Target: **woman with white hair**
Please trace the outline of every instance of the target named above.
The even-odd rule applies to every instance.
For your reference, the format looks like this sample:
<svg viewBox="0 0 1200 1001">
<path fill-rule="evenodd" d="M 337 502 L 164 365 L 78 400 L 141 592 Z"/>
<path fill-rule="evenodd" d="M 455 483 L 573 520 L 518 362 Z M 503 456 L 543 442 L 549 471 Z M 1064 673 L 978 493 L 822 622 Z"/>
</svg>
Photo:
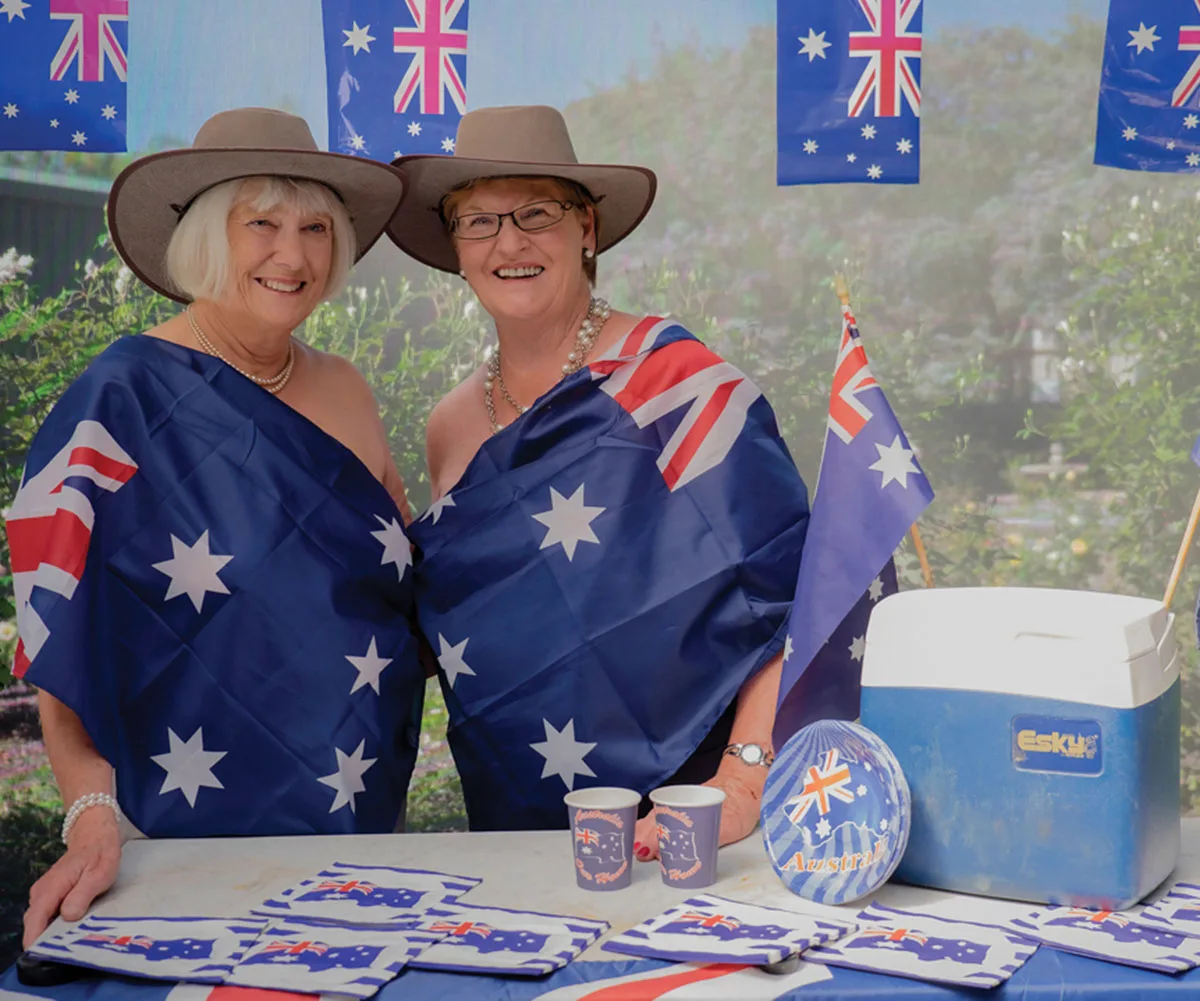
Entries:
<svg viewBox="0 0 1200 1001">
<path fill-rule="evenodd" d="M 112 344 L 66 392 L 37 434 L 8 524 L 18 610 L 16 673 L 38 688 L 46 747 L 65 803 L 64 856 L 33 888 L 24 927 L 28 945 L 57 913 L 76 920 L 117 875 L 122 817 L 150 837 L 391 832 L 400 822 L 416 750 L 423 677 L 410 620 L 412 602 L 407 504 L 371 391 L 351 363 L 305 346 L 293 333 L 320 302 L 338 293 L 351 266 L 379 237 L 404 194 L 403 175 L 387 165 L 318 151 L 304 120 L 265 108 L 218 113 L 201 128 L 192 147 L 140 158 L 115 180 L 107 209 L 114 246 L 140 280 L 186 307 L 160 326 Z"/>
</svg>

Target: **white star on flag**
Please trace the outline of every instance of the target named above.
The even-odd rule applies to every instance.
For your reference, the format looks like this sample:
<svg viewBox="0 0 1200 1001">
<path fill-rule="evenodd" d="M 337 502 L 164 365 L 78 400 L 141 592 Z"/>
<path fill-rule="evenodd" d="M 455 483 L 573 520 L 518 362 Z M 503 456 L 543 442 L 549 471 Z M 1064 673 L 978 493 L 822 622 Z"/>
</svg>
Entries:
<svg viewBox="0 0 1200 1001">
<path fill-rule="evenodd" d="M 893 481 L 899 482 L 902 488 L 907 489 L 907 479 L 910 474 L 919 474 L 919 470 L 912 460 L 915 451 L 905 448 L 900 436 L 896 435 L 891 446 L 876 443 L 875 446 L 879 454 L 878 460 L 867 468 L 880 472 L 882 476 L 881 489 Z"/>
<path fill-rule="evenodd" d="M 818 143 L 814 139 L 809 139 L 804 142 L 803 147 L 806 154 L 814 154 L 818 151 L 819 147 Z"/>
<path fill-rule="evenodd" d="M 5 14 L 8 18 L 8 23 L 11 23 L 15 16 L 25 20 L 24 10 L 28 9 L 30 5 L 22 0 L 0 0 L 0 14 Z"/>
<path fill-rule="evenodd" d="M 897 142 L 897 150 L 902 154 L 907 154 L 911 152 L 914 144 L 908 139 L 902 139 Z"/>
<path fill-rule="evenodd" d="M 376 519 L 384 528 L 369 533 L 385 547 L 379 565 L 394 564 L 398 571 L 398 579 L 402 580 L 406 571 L 412 564 L 411 546 L 402 526 L 394 517 L 389 521 L 377 515 Z"/>
<path fill-rule="evenodd" d="M 1189 129 L 1195 129 L 1200 122 L 1200 117 L 1195 114 L 1188 114 L 1184 120 L 1184 126 Z"/>
<path fill-rule="evenodd" d="M 64 98 L 67 103 L 72 104 L 77 103 L 79 99 L 79 95 L 77 91 L 73 89 L 69 89 L 64 93 Z"/>
<path fill-rule="evenodd" d="M 822 817 L 815 826 L 815 831 L 818 837 L 827 837 L 831 831 L 831 827 L 827 819 Z"/>
<path fill-rule="evenodd" d="M 546 741 L 531 743 L 530 747 L 546 759 L 541 778 L 544 779 L 557 774 L 562 780 L 569 791 L 573 790 L 574 778 L 576 774 L 595 777 L 595 773 L 583 762 L 586 756 L 597 744 L 575 741 L 574 722 L 572 717 L 559 732 L 547 720 L 543 719 Z"/>
<path fill-rule="evenodd" d="M 369 35 L 369 25 L 360 28 L 356 21 L 352 21 L 352 29 L 342 29 L 343 34 L 347 37 L 342 47 L 353 47 L 352 55 L 357 55 L 361 50 L 370 53 L 369 44 L 377 39 Z"/>
<path fill-rule="evenodd" d="M 851 659 L 862 662 L 865 651 L 865 636 L 860 636 L 853 639 L 848 649 Z"/>
<path fill-rule="evenodd" d="M 76 131 L 72 136 L 72 142 L 78 146 L 82 146 L 86 144 L 86 134 L 81 131 Z"/>
<path fill-rule="evenodd" d="M 867 124 L 862 127 L 861 131 L 861 135 L 868 140 L 875 138 L 877 130 L 873 125 Z"/>
<path fill-rule="evenodd" d="M 104 106 L 102 109 L 102 116 L 107 120 L 111 120 L 117 116 L 117 112 L 116 107 L 110 104 Z"/>
<path fill-rule="evenodd" d="M 171 533 L 170 537 L 173 551 L 173 558 L 152 564 L 152 567 L 170 578 L 171 582 L 164 598 L 164 602 L 184 594 L 188 596 L 197 612 L 201 612 L 207 593 L 230 594 L 229 590 L 218 576 L 219 571 L 233 559 L 233 555 L 217 555 L 210 552 L 207 528 L 191 548 Z"/>
<path fill-rule="evenodd" d="M 881 577 L 876 577 L 869 586 L 868 591 L 869 596 L 872 602 L 879 601 L 883 595 L 884 586 Z"/>
<path fill-rule="evenodd" d="M 413 121 L 407 127 L 407 131 L 410 136 L 420 136 L 422 129 L 421 123 Z"/>
<path fill-rule="evenodd" d="M 867 787 L 863 784 L 859 784 L 856 788 L 856 794 L 861 797 L 865 795 L 867 791 Z"/>
<path fill-rule="evenodd" d="M 533 518 L 547 527 L 547 533 L 539 548 L 545 549 L 560 543 L 571 562 L 579 542 L 600 543 L 591 526 L 591 522 L 607 509 L 602 507 L 584 505 L 584 483 L 568 498 L 564 498 L 554 487 L 550 488 L 552 508 L 548 511 L 532 514 Z"/>
<path fill-rule="evenodd" d="M 443 496 L 433 501 L 430 506 L 422 516 L 420 520 L 424 520 L 428 518 L 432 518 L 432 524 L 437 524 L 445 508 L 456 506 L 452 493 L 448 493 Z"/>
<path fill-rule="evenodd" d="M 199 789 L 204 787 L 218 789 L 225 788 L 212 772 L 213 766 L 226 756 L 226 752 L 206 750 L 203 745 L 202 727 L 198 727 L 188 741 L 182 741 L 172 729 L 168 728 L 169 752 L 151 756 L 151 760 L 168 773 L 158 794 L 162 795 L 174 790 L 182 791 L 190 807 L 194 808 Z"/>
<path fill-rule="evenodd" d="M 444 152 L 453 153 L 455 149 L 455 139 L 451 137 L 443 138 L 441 145 Z"/>
<path fill-rule="evenodd" d="M 1169 140 L 1166 144 L 1166 148 L 1168 151 L 1172 151 L 1176 148 L 1177 144 L 1175 140 Z"/>
<path fill-rule="evenodd" d="M 832 43 L 825 41 L 826 32 L 817 33 L 810 27 L 807 37 L 801 36 L 797 39 L 802 43 L 798 55 L 807 55 L 810 63 L 816 58 L 826 59 L 825 49 L 831 47 Z"/>
<path fill-rule="evenodd" d="M 1122 133 L 1123 138 L 1127 141 L 1131 141 L 1137 138 L 1138 132 L 1136 128 L 1129 126 L 1124 129 Z"/>
<path fill-rule="evenodd" d="M 783 660 L 786 664 L 793 652 L 793 645 L 790 633 L 786 636 Z"/>
<path fill-rule="evenodd" d="M 469 637 L 452 646 L 440 632 L 438 636 L 439 646 L 438 661 L 446 675 L 449 685 L 452 689 L 459 674 L 477 676 L 465 661 L 464 656 L 465 648 L 469 641 Z"/>
<path fill-rule="evenodd" d="M 19 110 L 17 105 L 13 103 L 5 104 L 4 111 L 4 115 L 9 118 L 13 118 L 17 117 Z"/>
<path fill-rule="evenodd" d="M 1162 39 L 1155 34 L 1157 25 L 1147 28 L 1143 22 L 1139 22 L 1139 28 L 1135 30 L 1127 30 L 1132 39 L 1127 43 L 1128 48 L 1136 46 L 1139 56 L 1146 48 L 1154 52 L 1154 43 Z"/>
<path fill-rule="evenodd" d="M 1192 153 L 1187 156 L 1186 161 L 1188 165 L 1194 167 L 1200 165 L 1200 154 Z"/>
<path fill-rule="evenodd" d="M 857 155 L 852 152 L 846 155 L 847 162 L 854 163 L 857 159 Z"/>
<path fill-rule="evenodd" d="M 872 179 L 879 179 L 882 175 L 883 172 L 881 167 L 876 164 L 872 164 L 867 171 L 868 177 Z"/>
<path fill-rule="evenodd" d="M 350 138 L 350 145 L 355 151 L 360 151 L 364 150 L 366 145 L 365 140 L 361 135 L 355 134 Z"/>
<path fill-rule="evenodd" d="M 335 748 L 337 763 L 337 770 L 327 776 L 319 777 L 318 781 L 331 787 L 337 792 L 329 811 L 333 813 L 344 806 L 349 805 L 351 812 L 355 813 L 355 796 L 365 790 L 365 784 L 362 779 L 363 774 L 372 767 L 377 759 L 363 759 L 365 740 L 364 738 L 353 753 L 348 755 L 339 748 Z"/>
<path fill-rule="evenodd" d="M 367 652 L 364 656 L 346 655 L 345 659 L 359 672 L 350 692 L 352 694 L 363 687 L 370 685 L 377 694 L 381 694 L 379 679 L 383 670 L 392 663 L 392 659 L 380 657 L 377 650 L 377 639 L 372 635 Z"/>
<path fill-rule="evenodd" d="M 51 128 L 58 128 L 60 123 L 58 119 L 51 119 L 49 124 Z"/>
</svg>

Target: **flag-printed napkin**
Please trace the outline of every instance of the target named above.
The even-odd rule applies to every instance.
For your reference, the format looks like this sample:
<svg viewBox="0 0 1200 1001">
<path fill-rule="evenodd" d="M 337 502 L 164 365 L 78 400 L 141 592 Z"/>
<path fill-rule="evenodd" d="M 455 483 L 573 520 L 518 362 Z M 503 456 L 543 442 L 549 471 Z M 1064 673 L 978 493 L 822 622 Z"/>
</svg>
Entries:
<svg viewBox="0 0 1200 1001">
<path fill-rule="evenodd" d="M 29 951 L 40 958 L 152 979 L 221 982 L 259 935 L 266 922 L 255 918 L 227 919 L 192 917 L 162 918 L 150 917 L 98 918 L 89 917 L 73 927 L 36 943 Z"/>
<path fill-rule="evenodd" d="M 805 952 L 804 959 L 815 962 L 959 986 L 989 988 L 1004 982 L 1037 951 L 1037 943 L 1012 932 L 989 926 L 894 909 L 871 903 L 857 915 L 858 930 L 833 944 L 820 946 Z"/>
<path fill-rule="evenodd" d="M 299 917 L 337 923 L 389 926 L 414 926 L 419 924 L 419 915 L 432 906 L 455 903 L 461 895 L 479 884 L 482 880 L 433 871 L 386 866 L 370 866 L 339 862 L 302 881 L 252 909 L 252 913 L 274 917 Z"/>
<path fill-rule="evenodd" d="M 854 925 L 777 908 L 739 902 L 708 894 L 693 897 L 605 943 L 605 950 L 647 957 L 682 961 L 753 964 L 760 965 L 778 962 L 817 944 L 835 940 L 854 930 Z"/>
<path fill-rule="evenodd" d="M 409 961 L 441 937 L 438 933 L 419 930 L 399 930 L 390 928 L 337 926 L 298 919 L 283 919 L 271 923 L 225 979 L 225 984 L 309 993 L 326 992 L 361 998 L 370 997 L 382 986 L 394 978 Z"/>
<path fill-rule="evenodd" d="M 1141 908 L 1136 921 L 1158 928 L 1163 928 L 1187 936 L 1200 937 L 1200 885 L 1183 882 L 1179 882 L 1170 887 L 1169 891 L 1158 901 Z"/>
<path fill-rule="evenodd" d="M 494 907 L 456 907 L 432 909 L 426 916 L 424 928 L 443 937 L 411 962 L 412 968 L 510 975 L 540 976 L 565 966 L 609 929 L 609 923 L 604 921 Z"/>
<path fill-rule="evenodd" d="M 1014 930 L 1056 949 L 1115 963 L 1170 973 L 1186 971 L 1200 964 L 1200 940 L 1157 926 L 1139 923 L 1119 912 L 1059 906 L 1050 906 L 1032 912 L 1024 918 L 1014 919 L 1010 924 Z"/>
</svg>

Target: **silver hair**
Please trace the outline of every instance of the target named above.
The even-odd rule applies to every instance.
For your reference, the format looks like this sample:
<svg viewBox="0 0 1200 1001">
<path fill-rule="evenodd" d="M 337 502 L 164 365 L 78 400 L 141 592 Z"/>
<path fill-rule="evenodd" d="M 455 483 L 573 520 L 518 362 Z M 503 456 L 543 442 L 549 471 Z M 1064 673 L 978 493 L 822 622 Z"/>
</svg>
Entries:
<svg viewBox="0 0 1200 1001">
<path fill-rule="evenodd" d="M 168 244 L 165 263 L 169 278 L 175 290 L 192 299 L 214 299 L 220 296 L 227 283 L 229 250 L 227 228 L 229 214 L 240 201 L 247 200 L 255 210 L 266 212 L 281 206 L 293 208 L 302 213 L 324 213 L 331 217 L 333 225 L 333 251 L 330 271 L 322 297 L 327 300 L 339 295 L 354 262 L 357 248 L 356 234 L 345 206 L 331 189 L 317 182 L 270 175 L 235 179 L 218 184 L 198 195 L 179 221 Z M 252 182 L 260 186 L 252 202 L 242 197 L 244 187 Z"/>
</svg>

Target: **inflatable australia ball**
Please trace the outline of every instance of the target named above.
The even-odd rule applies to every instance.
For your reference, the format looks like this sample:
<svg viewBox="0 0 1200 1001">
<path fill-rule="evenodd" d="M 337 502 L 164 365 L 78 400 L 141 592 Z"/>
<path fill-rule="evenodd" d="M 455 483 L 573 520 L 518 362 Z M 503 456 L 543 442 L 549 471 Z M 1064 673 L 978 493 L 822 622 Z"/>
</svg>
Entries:
<svg viewBox="0 0 1200 1001">
<path fill-rule="evenodd" d="M 908 785 L 893 753 L 877 735 L 857 723 L 826 719 L 806 726 L 787 741 L 772 765 L 766 781 L 761 808 L 761 824 L 768 855 L 778 876 L 795 893 L 819 903 L 837 905 L 865 897 L 886 882 L 896 869 L 907 845 L 911 824 L 911 800 Z"/>
</svg>

